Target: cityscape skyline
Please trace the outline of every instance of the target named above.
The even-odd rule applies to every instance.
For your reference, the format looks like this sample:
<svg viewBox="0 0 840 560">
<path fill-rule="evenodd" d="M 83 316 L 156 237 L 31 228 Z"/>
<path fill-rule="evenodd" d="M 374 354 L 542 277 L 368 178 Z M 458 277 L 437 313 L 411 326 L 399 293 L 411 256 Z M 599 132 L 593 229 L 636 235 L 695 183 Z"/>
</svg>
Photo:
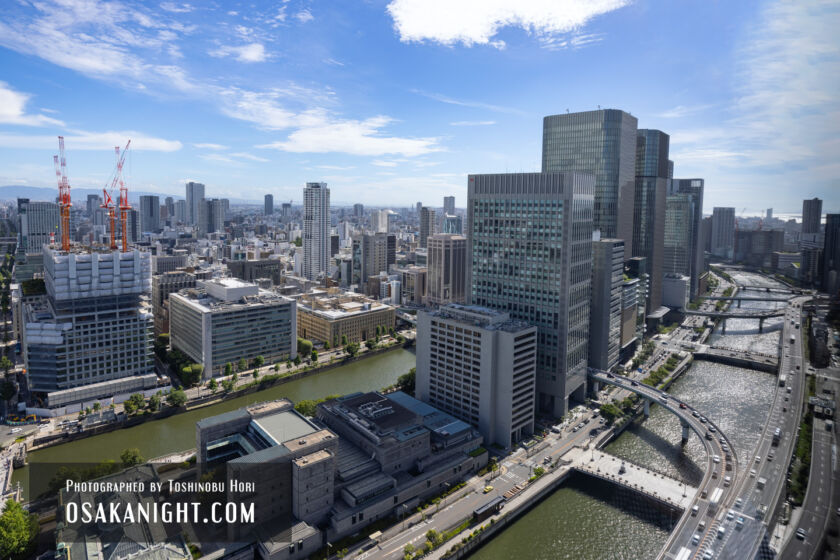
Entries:
<svg viewBox="0 0 840 560">
<path fill-rule="evenodd" d="M 129 155 L 126 171 L 131 189 L 179 196 L 187 180 L 205 183 L 210 196 L 260 200 L 268 192 L 283 200 L 297 200 L 304 182 L 323 181 L 333 185 L 336 204 L 357 202 L 399 206 L 413 203 L 400 197 L 409 188 L 424 203 L 449 194 L 464 202 L 468 172 L 538 172 L 541 116 L 611 107 L 631 112 L 643 126 L 670 134 L 676 176 L 706 178 L 705 214 L 715 206 L 731 206 L 758 214 L 753 189 L 760 188 L 781 214 L 799 209 L 798 193 L 789 185 L 807 182 L 829 211 L 836 211 L 837 170 L 829 155 L 837 119 L 801 120 L 801 114 L 832 114 L 825 104 L 837 88 L 836 53 L 825 48 L 837 10 L 826 4 L 779 4 L 672 8 L 652 2 L 612 2 L 559 14 L 548 9 L 539 21 L 517 11 L 500 14 L 485 6 L 474 7 L 475 27 L 457 13 L 446 30 L 418 13 L 409 0 L 370 4 L 351 14 L 291 2 L 267 15 L 267 7 L 220 10 L 168 3 L 158 5 L 73 2 L 35 8 L 12 6 L 0 19 L 0 57 L 5 67 L 0 93 L 6 101 L 0 115 L 0 184 L 51 187 L 54 134 L 65 134 L 71 159 L 70 182 L 75 188 L 101 188 L 111 170 L 110 150 L 130 137 L 137 154 Z M 702 54 L 705 63 L 682 73 L 655 53 L 666 43 L 677 61 Z M 636 86 L 627 74 L 660 63 L 663 76 Z M 778 79 L 780 69 L 805 65 L 814 70 L 796 80 Z M 298 43 L 315 32 L 321 37 L 318 48 L 306 53 Z M 54 52 L 43 44 L 47 29 L 61 40 Z M 220 31 L 212 39 L 199 36 L 210 19 Z M 58 54 L 61 44 L 84 54 L 72 59 Z M 775 143 L 778 129 L 788 130 L 783 147 Z M 624 49 L 633 40 L 655 48 Z M 564 71 L 549 75 L 541 71 L 550 64 Z M 580 77 L 573 85 L 561 77 L 569 72 Z M 563 96 L 554 94 L 563 79 Z M 650 44 L 653 31 L 663 36 Z"/>
</svg>

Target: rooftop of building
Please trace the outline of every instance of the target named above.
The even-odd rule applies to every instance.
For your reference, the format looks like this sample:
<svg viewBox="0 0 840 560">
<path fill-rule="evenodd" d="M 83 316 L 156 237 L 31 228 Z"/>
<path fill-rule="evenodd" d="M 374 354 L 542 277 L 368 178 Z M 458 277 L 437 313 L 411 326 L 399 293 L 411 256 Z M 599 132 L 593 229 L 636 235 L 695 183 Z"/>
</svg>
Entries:
<svg viewBox="0 0 840 560">
<path fill-rule="evenodd" d="M 276 446 L 285 442 L 298 439 L 320 430 L 302 416 L 292 409 L 287 409 L 281 411 L 263 415 L 252 420 L 252 422 L 261 428 L 262 432 L 268 435 Z"/>
<path fill-rule="evenodd" d="M 232 278 L 220 278 L 216 279 L 199 280 L 197 288 L 188 288 L 179 291 L 176 295 L 185 299 L 191 304 L 204 312 L 210 312 L 262 306 L 267 304 L 288 303 L 294 301 L 273 291 L 263 289 L 256 285 Z"/>
<path fill-rule="evenodd" d="M 451 303 L 444 306 L 434 311 L 429 312 L 430 316 L 446 319 L 456 320 L 489 330 L 495 330 L 507 332 L 517 332 L 533 327 L 528 323 L 523 321 L 511 319 L 508 313 L 485 307 L 474 305 L 468 305 Z"/>
<path fill-rule="evenodd" d="M 315 289 L 298 297 L 298 307 L 306 311 L 328 319 L 338 319 L 354 315 L 358 315 L 373 311 L 392 309 L 390 306 L 356 293 L 346 292 L 338 288 L 330 288 L 326 290 Z"/>
</svg>

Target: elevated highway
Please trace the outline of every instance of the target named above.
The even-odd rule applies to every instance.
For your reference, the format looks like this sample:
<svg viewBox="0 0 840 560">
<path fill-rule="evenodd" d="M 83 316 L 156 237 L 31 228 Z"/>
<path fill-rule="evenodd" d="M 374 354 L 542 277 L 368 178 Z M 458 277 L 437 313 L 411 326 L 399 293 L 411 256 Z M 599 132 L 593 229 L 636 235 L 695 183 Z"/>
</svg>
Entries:
<svg viewBox="0 0 840 560">
<path fill-rule="evenodd" d="M 740 560 L 772 558 L 768 543 L 770 534 L 775 525 L 786 484 L 787 475 L 796 440 L 805 395 L 805 381 L 802 330 L 794 328 L 801 320 L 801 306 L 809 298 L 805 296 L 793 299 L 788 307 L 780 342 L 780 373 L 786 374 L 787 381 L 778 383 L 762 435 L 747 466 L 736 480 L 735 490 L 724 502 L 725 508 L 733 508 L 735 520 L 742 519 L 741 525 L 724 518 L 719 520 L 726 529 L 724 537 L 715 543 L 713 558 Z"/>
<path fill-rule="evenodd" d="M 687 441 L 691 430 L 701 438 L 707 453 L 707 466 L 701 483 L 659 555 L 660 559 L 674 558 L 682 548 L 690 546 L 695 533 L 700 535 L 701 545 L 714 540 L 718 525 L 713 516 L 719 511 L 719 503 L 732 492 L 731 481 L 736 480 L 738 469 L 737 459 L 731 442 L 713 423 L 688 404 L 660 390 L 623 376 L 597 370 L 589 369 L 589 378 L 596 383 L 613 385 L 636 394 L 644 399 L 645 412 L 648 413 L 650 402 L 653 401 L 678 417 L 683 429 L 683 441 Z M 698 529 L 699 520 L 707 520 L 704 530 Z"/>
</svg>

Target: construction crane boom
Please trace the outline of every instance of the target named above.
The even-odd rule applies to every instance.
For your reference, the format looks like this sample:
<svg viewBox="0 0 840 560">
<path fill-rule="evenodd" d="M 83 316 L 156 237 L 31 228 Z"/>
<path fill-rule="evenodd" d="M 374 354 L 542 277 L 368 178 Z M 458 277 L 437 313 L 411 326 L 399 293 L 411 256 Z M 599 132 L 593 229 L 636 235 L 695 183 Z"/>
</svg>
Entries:
<svg viewBox="0 0 840 560">
<path fill-rule="evenodd" d="M 56 173 L 59 183 L 59 199 L 61 219 L 61 246 L 63 251 L 69 251 L 70 247 L 70 239 L 69 235 L 70 223 L 70 208 L 72 205 L 69 182 L 67 177 L 65 149 L 63 136 L 58 136 L 59 146 L 59 155 L 54 157 L 54 163 L 56 163 Z"/>
</svg>

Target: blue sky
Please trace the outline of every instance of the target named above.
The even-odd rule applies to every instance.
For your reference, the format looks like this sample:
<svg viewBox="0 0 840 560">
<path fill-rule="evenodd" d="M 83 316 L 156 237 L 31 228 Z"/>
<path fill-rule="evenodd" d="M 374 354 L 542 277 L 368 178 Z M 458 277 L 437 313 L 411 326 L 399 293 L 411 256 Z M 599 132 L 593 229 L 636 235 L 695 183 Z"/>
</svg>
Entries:
<svg viewBox="0 0 840 560">
<path fill-rule="evenodd" d="M 114 2 L 90 0 L 4 0 L 0 20 L 0 183 L 52 187 L 55 183 L 51 159 L 59 133 L 66 137 L 70 182 L 74 187 L 103 187 L 113 169 L 113 146 L 133 140 L 126 171 L 132 189 L 182 195 L 186 179 L 205 182 L 208 195 L 257 200 L 269 192 L 278 200 L 300 201 L 304 181 L 328 181 L 334 203 L 362 202 L 374 206 L 441 205 L 443 195 L 454 194 L 459 207 L 466 203 L 466 173 L 540 170 L 542 116 L 612 106 L 637 115 L 640 126 L 669 132 L 676 176 L 706 178 L 706 212 L 717 204 L 755 212 L 771 206 L 780 212 L 798 212 L 804 197 L 821 196 L 826 210 L 840 212 L 840 40 L 840 2 L 811 0 L 755 2 L 643 0 L 433 0 L 220 2 Z"/>
</svg>

